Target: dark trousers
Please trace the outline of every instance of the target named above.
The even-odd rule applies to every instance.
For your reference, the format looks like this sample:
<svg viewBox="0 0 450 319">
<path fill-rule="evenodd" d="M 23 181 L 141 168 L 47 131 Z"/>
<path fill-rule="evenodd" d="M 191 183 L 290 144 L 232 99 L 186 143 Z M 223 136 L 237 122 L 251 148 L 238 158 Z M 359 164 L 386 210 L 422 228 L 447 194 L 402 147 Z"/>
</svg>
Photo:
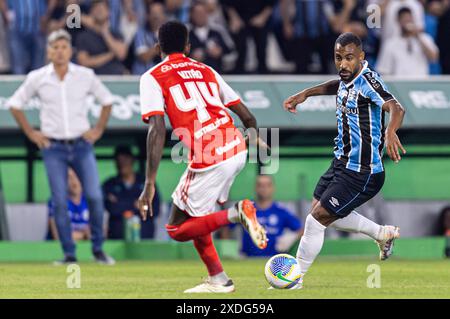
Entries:
<svg viewBox="0 0 450 319">
<path fill-rule="evenodd" d="M 245 73 L 245 64 L 247 52 L 248 51 L 247 44 L 247 40 L 250 36 L 254 40 L 256 49 L 256 53 L 258 62 L 257 72 L 261 74 L 267 73 L 266 56 L 266 52 L 268 32 L 268 27 L 258 28 L 246 26 L 237 33 L 232 35 L 234 41 L 236 46 L 236 50 L 238 53 L 238 57 L 235 66 L 234 73 Z"/>
<path fill-rule="evenodd" d="M 320 74 L 329 74 L 335 71 L 329 66 L 333 62 L 334 48 L 333 37 L 329 36 L 322 36 L 314 39 L 308 38 L 299 38 L 292 40 L 291 45 L 290 51 L 292 52 L 292 57 L 296 65 L 296 73 L 301 74 L 305 74 L 312 73 L 308 70 L 308 66 L 311 61 L 311 57 L 314 52 L 318 53 L 320 57 L 321 69 L 317 72 Z"/>
</svg>

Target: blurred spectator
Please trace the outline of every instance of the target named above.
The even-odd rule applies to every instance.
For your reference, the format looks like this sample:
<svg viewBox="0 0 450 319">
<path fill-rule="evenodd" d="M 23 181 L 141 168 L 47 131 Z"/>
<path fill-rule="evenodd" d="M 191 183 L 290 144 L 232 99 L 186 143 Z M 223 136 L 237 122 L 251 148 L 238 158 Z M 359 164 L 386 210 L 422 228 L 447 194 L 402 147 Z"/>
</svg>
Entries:
<svg viewBox="0 0 450 319">
<path fill-rule="evenodd" d="M 139 217 L 139 211 L 137 201 L 143 189 L 145 181 L 145 176 L 135 172 L 134 167 L 135 159 L 129 146 L 120 146 L 116 148 L 114 156 L 118 175 L 109 179 L 103 184 L 103 188 L 105 201 L 105 208 L 109 213 L 108 232 L 108 238 L 113 239 L 124 239 L 124 218 L 130 211 Z M 154 238 L 155 232 L 155 218 L 148 218 L 145 222 L 141 220 L 141 238 Z M 154 200 L 152 204 L 153 208 L 154 217 L 159 216 L 160 204 L 160 196 L 156 188 Z"/>
<path fill-rule="evenodd" d="M 410 9 L 417 28 L 420 31 L 424 31 L 425 23 L 424 7 L 419 0 L 382 0 L 382 13 L 383 17 L 382 20 L 381 37 L 382 43 L 394 36 L 401 36 L 401 31 L 400 27 L 398 23 L 398 12 L 400 9 L 405 7 Z"/>
<path fill-rule="evenodd" d="M 134 40 L 134 54 L 135 60 L 133 66 L 133 74 L 137 75 L 141 75 L 156 64 L 160 62 L 159 51 L 156 47 L 157 39 L 157 32 L 160 26 L 165 22 L 166 18 L 164 8 L 161 3 L 154 3 L 149 5 L 147 12 L 147 20 L 144 27 L 139 28 Z"/>
<path fill-rule="evenodd" d="M 77 37 L 83 30 L 83 22 L 85 21 L 87 13 L 89 12 L 89 8 L 90 0 L 60 0 L 62 1 L 57 1 L 56 5 L 50 17 L 47 28 L 47 34 L 60 29 L 65 29 L 71 35 L 72 39 L 72 45 L 75 45 L 77 41 Z M 67 7 L 70 5 L 78 5 L 80 8 L 82 16 L 81 21 L 81 28 L 67 28 L 67 20 L 73 12 L 71 11 L 67 12 Z"/>
<path fill-rule="evenodd" d="M 114 260 L 103 252 L 103 220 L 104 210 L 102 193 L 99 181 L 93 145 L 102 135 L 106 126 L 112 107 L 113 97 L 107 88 L 101 83 L 92 70 L 76 65 L 70 62 L 72 54 L 71 37 L 65 30 L 61 29 L 50 34 L 47 41 L 47 55 L 51 63 L 28 74 L 25 80 L 6 104 L 19 126 L 28 138 L 40 148 L 43 160 L 45 165 L 54 205 L 55 219 L 61 244 L 64 254 L 64 259 L 57 263 L 65 264 L 77 261 L 75 252 L 76 246 L 72 239 L 70 220 L 67 210 L 67 177 L 68 167 L 73 168 L 80 180 L 88 203 L 90 215 L 90 226 L 92 234 L 92 252 L 97 262 L 105 264 L 113 264 Z M 39 112 L 40 129 L 34 129 L 30 124 L 24 112 L 24 108 L 34 96 L 41 101 Z M 102 107 L 96 126 L 90 128 L 86 99 L 88 95 L 93 95 Z"/>
<path fill-rule="evenodd" d="M 235 44 L 229 32 L 226 19 L 225 20 L 224 12 L 219 0 L 199 0 L 199 2 L 205 4 L 207 12 L 208 20 L 208 25 L 221 34 L 221 36 L 226 45 L 231 51 L 231 52 L 223 57 L 223 68 L 222 72 L 226 72 L 230 71 L 234 67 L 236 59 L 238 55 L 235 49 Z"/>
<path fill-rule="evenodd" d="M 43 66 L 45 62 L 45 31 L 49 16 L 54 7 L 54 1 L 48 1 L 53 6 L 48 6 L 46 0 L 25 0 L 21 1 L 5 0 L 0 0 L 0 8 L 5 23 L 8 28 L 9 33 L 8 37 L 11 56 L 12 72 L 15 74 L 23 74 Z"/>
<path fill-rule="evenodd" d="M 168 20 L 177 20 L 183 23 L 188 23 L 189 19 L 189 9 L 191 4 L 191 0 L 165 0 L 164 3 L 166 9 L 166 13 Z"/>
<path fill-rule="evenodd" d="M 450 17 L 450 0 L 444 0 L 440 1 L 434 1 L 436 8 L 436 15 L 439 17 L 438 21 L 437 32 L 437 36 L 436 41 L 440 51 L 440 62 L 441 70 L 443 74 L 450 74 Z"/>
<path fill-rule="evenodd" d="M 199 2 L 203 3 L 206 7 L 206 8 L 208 15 L 208 20 L 210 25 L 219 26 L 219 25 L 224 26 L 226 25 L 226 20 L 224 16 L 222 8 L 220 3 L 219 0 L 201 0 L 197 2 Z"/>
<path fill-rule="evenodd" d="M 213 49 L 215 57 L 206 64 L 220 64 L 223 73 L 244 73 L 246 67 L 257 65 L 256 73 L 267 73 L 266 56 L 268 34 L 274 34 L 285 60 L 295 62 L 297 74 L 320 73 L 334 73 L 332 49 L 337 33 L 352 32 L 361 37 L 367 61 L 372 65 L 376 62 L 379 50 L 391 36 L 401 36 L 397 18 L 398 9 L 405 7 L 410 8 L 418 30 L 427 32 L 435 39 L 440 51 L 439 63 L 431 64 L 431 74 L 443 73 L 450 74 L 450 43 L 448 39 L 450 32 L 450 0 L 221 0 L 0 0 L 0 73 L 24 73 L 45 63 L 45 45 L 43 38 L 45 34 L 63 28 L 70 33 L 75 51 L 74 60 L 85 66 L 93 67 L 98 74 L 140 74 L 158 61 L 151 49 L 154 42 L 156 20 L 173 19 L 188 23 L 193 14 L 198 17 L 198 11 L 206 11 L 208 29 L 220 34 L 223 52 Z M 379 4 L 382 13 L 381 28 L 368 28 L 366 23 L 368 16 L 367 8 L 368 4 Z M 71 13 L 66 11 L 69 4 L 78 4 L 81 8 L 81 28 L 67 28 L 66 23 Z M 193 43 L 204 47 L 205 28 L 193 24 L 195 29 L 191 33 Z M 195 53 L 195 57 L 205 62 L 204 49 Z M 256 50 L 256 59 L 248 56 L 249 48 L 253 55 L 253 42 Z M 101 2 L 106 9 L 93 9 Z M 151 4 L 154 14 L 146 14 Z M 197 8 L 197 3 L 203 4 L 205 10 Z M 201 35 L 195 39 L 196 32 Z M 274 61 L 273 66 L 281 63 Z M 149 18 L 153 21 L 149 27 Z"/>
<path fill-rule="evenodd" d="M 267 73 L 266 55 L 267 40 L 269 29 L 269 19 L 272 13 L 275 0 L 224 0 L 223 4 L 228 17 L 229 28 L 235 43 L 238 56 L 233 73 L 245 73 L 245 65 L 247 54 L 247 40 L 249 37 L 253 39 L 256 47 L 256 54 L 258 62 L 257 67 L 257 72 L 261 74 Z"/>
<path fill-rule="evenodd" d="M 444 236 L 447 238 L 446 243 L 445 253 L 446 257 L 450 257 L 450 206 L 445 206 L 441 211 L 438 222 L 438 236 Z"/>
<path fill-rule="evenodd" d="M 89 214 L 88 205 L 85 197 L 82 192 L 81 184 L 73 169 L 68 169 L 68 192 L 67 207 L 70 218 L 72 231 L 72 236 L 73 240 L 89 240 L 91 236 L 89 225 Z M 55 218 L 55 214 L 53 201 L 50 199 L 48 203 L 49 221 L 49 239 L 53 239 L 58 240 L 59 238 Z"/>
<path fill-rule="evenodd" d="M 4 0 L 0 0 L 0 6 L 3 6 L 4 9 L 0 8 L 0 74 L 10 73 L 10 60 L 8 44 L 7 29 L 7 12 L 6 3 Z"/>
<path fill-rule="evenodd" d="M 127 45 L 131 44 L 131 43 L 138 28 L 139 17 L 136 10 L 142 10 L 142 0 L 108 0 L 110 15 L 109 19 L 110 23 L 110 29 L 113 33 L 122 35 L 124 41 Z"/>
<path fill-rule="evenodd" d="M 357 33 L 357 35 L 361 37 L 365 33 L 366 26 L 367 10 L 366 12 L 367 5 L 366 0 L 331 0 L 326 7 L 327 16 L 329 17 L 330 24 L 335 34 L 343 33 L 343 29 L 346 25 L 351 24 L 359 24 L 360 27 L 354 28 L 359 31 L 363 31 L 363 33 Z"/>
<path fill-rule="evenodd" d="M 335 38 L 332 27 L 331 22 L 338 19 L 334 11 L 332 4 L 327 0 L 319 0 L 315 1 L 303 0 L 282 0 L 280 11 L 283 27 L 283 35 L 285 40 L 289 42 L 289 46 L 287 49 L 296 65 L 296 73 L 302 74 L 314 72 L 315 73 L 330 73 L 335 71 L 332 67 L 333 55 L 333 47 Z M 314 69 L 310 68 L 314 52 L 319 56 L 320 64 Z M 352 9 L 345 8 L 346 12 Z"/>
<path fill-rule="evenodd" d="M 77 59 L 80 64 L 87 67 L 93 68 L 97 74 L 113 74 L 120 75 L 128 73 L 123 63 L 127 56 L 128 52 L 128 48 L 121 35 L 116 33 L 110 29 L 109 14 L 109 7 L 106 0 L 93 0 L 90 10 L 90 16 L 93 22 L 92 26 L 86 26 L 85 30 L 78 36 L 76 46 L 78 50 Z"/>
<path fill-rule="evenodd" d="M 367 22 L 368 16 L 367 7 L 369 4 L 374 3 L 374 0 L 334 0 L 334 10 L 335 14 L 332 23 L 333 29 L 336 34 L 350 32 L 356 34 L 362 41 L 365 54 L 365 58 L 368 62 L 370 66 L 375 63 L 379 47 L 379 30 L 375 28 L 367 28 Z"/>
<path fill-rule="evenodd" d="M 257 199 L 255 205 L 257 212 L 258 221 L 264 226 L 267 231 L 267 236 L 269 240 L 267 248 L 262 250 L 255 246 L 247 232 L 243 232 L 241 251 L 248 256 L 271 256 L 281 252 L 285 252 L 303 235 L 302 222 L 294 215 L 278 205 L 273 199 L 275 189 L 272 177 L 268 175 L 261 175 L 257 177 L 255 190 Z M 284 233 L 286 229 L 296 232 L 289 234 Z"/>
<path fill-rule="evenodd" d="M 423 32 L 415 23 L 411 10 L 406 7 L 399 9 L 398 16 L 398 21 L 401 31 L 401 36 L 393 36 L 386 41 L 381 50 L 377 65 L 377 69 L 381 74 L 386 75 L 417 76 L 429 75 L 429 62 L 437 61 L 439 56 L 439 51 L 430 35 Z"/>
<path fill-rule="evenodd" d="M 450 206 L 445 206 L 441 211 L 439 215 L 438 224 L 438 230 L 437 235 L 440 236 L 450 236 Z"/>
<path fill-rule="evenodd" d="M 193 4 L 191 11 L 191 16 L 190 20 L 191 24 L 191 29 L 189 35 L 191 46 L 191 57 L 196 60 L 204 63 L 214 68 L 217 72 L 222 73 L 222 60 L 223 56 L 231 52 L 231 48 L 229 48 L 222 37 L 221 33 L 208 23 L 208 15 L 206 7 L 203 3 L 198 2 Z"/>
</svg>

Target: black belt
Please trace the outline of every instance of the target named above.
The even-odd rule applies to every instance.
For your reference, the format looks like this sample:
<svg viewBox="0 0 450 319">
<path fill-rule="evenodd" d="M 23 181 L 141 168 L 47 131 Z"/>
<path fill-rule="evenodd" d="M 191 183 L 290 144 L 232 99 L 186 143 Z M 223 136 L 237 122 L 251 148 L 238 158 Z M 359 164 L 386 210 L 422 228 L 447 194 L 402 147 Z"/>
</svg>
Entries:
<svg viewBox="0 0 450 319">
<path fill-rule="evenodd" d="M 63 144 L 72 145 L 81 140 L 81 138 L 69 139 L 57 139 L 51 138 L 49 139 L 51 142 Z"/>
</svg>

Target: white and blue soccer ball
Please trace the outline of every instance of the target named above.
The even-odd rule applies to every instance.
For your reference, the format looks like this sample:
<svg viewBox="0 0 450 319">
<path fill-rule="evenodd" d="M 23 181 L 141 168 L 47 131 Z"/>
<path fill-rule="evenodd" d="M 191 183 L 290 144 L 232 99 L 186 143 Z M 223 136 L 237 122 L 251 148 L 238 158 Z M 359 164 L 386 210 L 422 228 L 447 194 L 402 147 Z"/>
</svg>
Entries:
<svg viewBox="0 0 450 319">
<path fill-rule="evenodd" d="M 273 287 L 277 289 L 287 289 L 291 288 L 297 284 L 301 278 L 300 266 L 296 258 L 288 254 L 277 254 L 268 260 L 265 266 L 265 276 L 269 284 Z"/>
</svg>

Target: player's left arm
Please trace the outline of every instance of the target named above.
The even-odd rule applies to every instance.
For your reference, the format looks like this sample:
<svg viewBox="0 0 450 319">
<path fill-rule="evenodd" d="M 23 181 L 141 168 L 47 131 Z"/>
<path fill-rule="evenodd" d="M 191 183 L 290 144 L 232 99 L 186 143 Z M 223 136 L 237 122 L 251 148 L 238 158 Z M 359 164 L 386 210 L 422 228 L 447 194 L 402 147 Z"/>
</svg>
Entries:
<svg viewBox="0 0 450 319">
<path fill-rule="evenodd" d="M 404 155 L 407 152 L 401 143 L 397 135 L 397 130 L 401 127 L 405 113 L 404 107 L 395 99 L 391 99 L 383 104 L 382 109 L 385 111 L 390 113 L 390 120 L 388 125 L 386 129 L 386 141 L 385 143 L 386 147 L 386 151 L 389 157 L 397 164 L 401 159 L 399 152 L 400 149 Z"/>
<path fill-rule="evenodd" d="M 389 157 L 397 164 L 401 159 L 399 152 L 400 149 L 404 155 L 406 152 L 397 135 L 397 131 L 401 127 L 405 113 L 405 109 L 395 98 L 389 91 L 386 85 L 379 75 L 375 72 L 367 72 L 362 75 L 366 83 L 362 87 L 362 91 L 363 95 L 369 98 L 371 102 L 382 108 L 382 110 L 390 113 L 390 120 L 388 126 L 385 131 L 386 137 L 385 146 Z"/>
<path fill-rule="evenodd" d="M 229 107 L 230 110 L 237 115 L 242 122 L 245 128 L 252 128 L 256 130 L 257 128 L 257 122 L 255 117 L 254 116 L 245 105 L 241 102 L 238 103 Z"/>
<path fill-rule="evenodd" d="M 257 122 L 256 118 L 254 116 L 245 105 L 237 94 L 224 80 L 216 71 L 211 68 L 211 70 L 214 74 L 219 85 L 220 97 L 224 105 L 230 110 L 237 115 L 247 130 L 248 135 L 247 136 L 249 143 L 254 143 L 250 145 L 256 145 L 258 144 L 265 148 L 270 149 L 264 141 L 260 139 L 258 135 Z"/>
<path fill-rule="evenodd" d="M 271 148 L 260 138 L 258 134 L 257 123 L 256 119 L 246 106 L 241 102 L 236 104 L 229 107 L 229 109 L 239 117 L 242 122 L 248 133 L 247 138 L 250 145 L 259 145 L 267 149 Z"/>
</svg>

